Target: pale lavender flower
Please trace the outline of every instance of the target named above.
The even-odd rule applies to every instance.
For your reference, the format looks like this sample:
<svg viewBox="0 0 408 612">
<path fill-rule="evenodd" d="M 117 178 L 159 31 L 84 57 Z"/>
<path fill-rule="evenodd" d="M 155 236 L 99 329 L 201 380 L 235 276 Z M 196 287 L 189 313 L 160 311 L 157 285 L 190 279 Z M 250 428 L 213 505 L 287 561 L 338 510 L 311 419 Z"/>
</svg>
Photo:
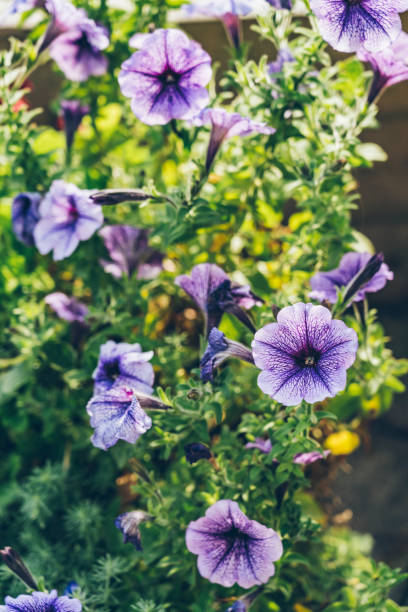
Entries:
<svg viewBox="0 0 408 612">
<path fill-rule="evenodd" d="M 153 389 L 154 375 L 153 367 L 149 362 L 153 356 L 153 351 L 143 352 L 139 343 L 132 344 L 123 342 L 119 343 L 109 340 L 105 344 L 101 345 L 98 363 L 96 368 L 93 373 L 94 385 L 94 395 L 112 389 L 116 389 L 126 387 L 139 391 L 148 395 L 152 393 Z"/>
<path fill-rule="evenodd" d="M 20 595 L 16 598 L 8 597 L 5 598 L 5 605 L 0 607 L 0 612 L 81 612 L 82 608 L 81 602 L 77 599 L 71 598 L 64 596 L 58 597 L 57 590 L 53 590 L 49 593 L 39 592 L 34 592 L 29 595 Z"/>
<path fill-rule="evenodd" d="M 164 256 L 159 252 L 148 246 L 148 236 L 149 232 L 147 230 L 125 225 L 115 225 L 113 226 L 107 226 L 100 230 L 99 234 L 102 238 L 111 258 L 111 261 L 101 260 L 100 262 L 106 272 L 110 273 L 117 278 L 121 278 L 124 274 L 129 278 L 137 270 L 137 277 L 141 279 L 151 279 L 156 277 L 162 269 L 162 263 Z"/>
<path fill-rule="evenodd" d="M 225 336 L 225 334 L 215 327 L 210 332 L 208 338 L 208 344 L 200 363 L 201 371 L 201 380 L 204 382 L 213 381 L 213 370 L 223 363 L 226 359 L 235 358 L 243 360 L 253 364 L 253 358 L 250 349 L 241 343 L 231 340 Z"/>
<path fill-rule="evenodd" d="M 243 117 L 238 113 L 232 113 L 220 108 L 206 108 L 190 121 L 193 125 L 200 126 L 207 124 L 211 124 L 211 131 L 210 140 L 207 152 L 206 163 L 206 169 L 209 170 L 220 147 L 225 140 L 235 136 L 239 136 L 244 137 L 253 134 L 259 133 L 269 135 L 273 134 L 276 130 L 264 123 L 255 121 L 247 117 Z"/>
<path fill-rule="evenodd" d="M 267 65 L 269 75 L 271 76 L 272 80 L 275 80 L 274 74 L 282 72 L 284 65 L 289 62 L 294 62 L 295 60 L 294 55 L 288 50 L 290 49 L 282 48 L 278 50 L 277 59 Z"/>
<path fill-rule="evenodd" d="M 209 96 L 206 86 L 211 78 L 211 58 L 198 43 L 190 40 L 182 31 L 175 29 L 160 29 L 145 38 L 141 48 L 122 64 L 122 69 L 118 78 L 122 94 L 131 98 L 131 108 L 135 115 L 143 122 L 149 125 L 165 124 L 174 119 L 190 119 L 207 105 Z"/>
<path fill-rule="evenodd" d="M 103 223 L 103 214 L 100 208 L 94 205 L 89 197 L 89 191 L 79 189 L 75 185 L 58 180 L 53 182 L 48 192 L 39 206 L 40 218 L 34 229 L 34 237 L 36 245 L 41 254 L 45 254 L 53 250 L 54 261 L 60 260 L 72 254 L 77 247 L 80 241 L 89 239 L 92 235 Z"/>
<path fill-rule="evenodd" d="M 45 0 L 44 5 L 46 9 L 51 16 L 51 19 L 41 42 L 38 52 L 38 54 L 42 53 L 45 49 L 49 47 L 58 36 L 76 27 L 80 24 L 87 21 L 88 18 L 85 9 L 75 7 L 70 0 Z"/>
<path fill-rule="evenodd" d="M 15 197 L 12 204 L 12 224 L 14 233 L 19 241 L 28 246 L 34 246 L 34 229 L 40 217 L 39 208 L 41 200 L 41 196 L 37 193 L 24 192 Z"/>
<path fill-rule="evenodd" d="M 293 463 L 303 465 L 308 465 L 320 460 L 327 458 L 331 451 L 329 450 L 323 450 L 323 454 L 319 451 L 313 451 L 302 453 L 296 454 L 293 458 Z"/>
<path fill-rule="evenodd" d="M 85 322 L 85 318 L 89 311 L 88 307 L 84 304 L 72 297 L 70 297 L 61 292 L 55 292 L 47 295 L 45 298 L 45 302 L 55 311 L 59 318 L 71 322 L 77 321 L 81 323 Z"/>
<path fill-rule="evenodd" d="M 374 74 L 368 97 L 368 101 L 370 104 L 379 98 L 382 92 L 387 88 L 403 81 L 408 80 L 408 34 L 402 31 L 396 40 L 390 45 L 384 49 L 375 53 L 371 53 L 362 49 L 358 50 L 357 55 L 360 60 L 371 64 Z"/>
<path fill-rule="evenodd" d="M 240 509 L 236 502 L 229 500 L 220 500 L 214 504 L 206 511 L 205 516 L 189 524 L 186 533 L 186 544 L 189 551 L 198 555 L 198 570 L 200 574 L 211 582 L 230 587 L 236 583 L 243 588 L 250 588 L 255 585 L 266 583 L 275 572 L 274 562 L 282 556 L 283 550 L 281 539 L 275 531 L 253 520 L 248 519 Z"/>
<path fill-rule="evenodd" d="M 363 47 L 367 50 L 374 52 L 383 49 L 396 39 L 402 28 L 399 13 L 408 9 L 408 0 L 310 0 L 310 6 L 318 21 L 318 26 L 322 36 L 334 49 L 344 52 L 353 52 Z"/>
<path fill-rule="evenodd" d="M 39 7 L 40 7 L 44 4 L 44 0 L 13 0 L 9 9 L 8 12 L 12 14 L 23 12 Z"/>
<path fill-rule="evenodd" d="M 269 438 L 268 439 L 264 439 L 259 437 L 257 437 L 254 442 L 248 442 L 245 446 L 246 449 L 250 449 L 254 448 L 259 450 L 263 453 L 267 454 L 271 452 L 272 448 L 272 444 Z"/>
<path fill-rule="evenodd" d="M 262 305 L 262 300 L 252 293 L 249 287 L 233 284 L 225 272 L 215 264 L 203 263 L 195 266 L 191 271 L 191 276 L 183 275 L 176 277 L 175 283 L 191 296 L 204 314 L 207 333 L 214 327 L 218 326 L 225 311 L 235 316 L 252 331 L 256 330 L 245 311 L 256 305 Z"/>
<path fill-rule="evenodd" d="M 288 406 L 296 405 L 303 400 L 309 403 L 314 403 L 335 395 L 346 387 L 346 371 L 354 362 L 358 345 L 356 332 L 339 320 L 332 320 L 331 312 L 327 308 L 310 304 L 298 303 L 280 310 L 277 316 L 277 322 L 269 324 L 257 331 L 252 346 L 255 364 L 262 370 L 258 377 L 258 385 L 262 391 L 281 403 Z"/>
<path fill-rule="evenodd" d="M 213 456 L 210 450 L 207 446 L 203 444 L 198 442 L 193 442 L 195 443 L 190 443 L 184 446 L 185 456 L 187 461 L 191 464 L 195 463 L 201 459 L 209 459 Z"/>
<path fill-rule="evenodd" d="M 140 510 L 136 510 L 120 514 L 115 520 L 115 526 L 120 529 L 123 535 L 123 542 L 129 542 L 135 546 L 136 550 L 142 550 L 140 527 L 139 529 L 140 523 L 148 520 L 152 520 L 153 517 L 149 514 Z"/>
<path fill-rule="evenodd" d="M 90 425 L 96 430 L 90 441 L 95 447 L 106 450 L 116 444 L 119 440 L 123 440 L 131 444 L 135 444 L 139 437 L 151 428 L 152 424 L 151 419 L 142 408 L 138 398 L 132 389 L 121 388 L 112 388 L 91 398 L 87 405 L 87 411 L 90 416 Z"/>
<path fill-rule="evenodd" d="M 66 139 L 66 145 L 68 150 L 70 150 L 73 143 L 74 136 L 81 123 L 83 117 L 89 113 L 89 106 L 81 104 L 79 100 L 64 100 L 61 102 L 62 116 L 63 116 Z"/>
<path fill-rule="evenodd" d="M 310 282 L 312 290 L 309 294 L 311 298 L 320 301 L 326 300 L 331 303 L 336 303 L 338 298 L 338 289 L 344 288 L 356 284 L 352 291 L 348 291 L 350 299 L 353 295 L 353 301 L 362 301 L 365 297 L 366 293 L 375 292 L 381 289 L 386 285 L 387 281 L 393 279 L 393 273 L 383 261 L 382 254 L 376 256 L 372 256 L 368 253 L 363 253 L 349 252 L 343 256 L 340 262 L 339 267 L 328 272 L 320 272 L 316 274 L 311 278 Z M 376 266 L 372 269 L 372 263 Z M 358 283 L 354 283 L 356 279 Z"/>
</svg>

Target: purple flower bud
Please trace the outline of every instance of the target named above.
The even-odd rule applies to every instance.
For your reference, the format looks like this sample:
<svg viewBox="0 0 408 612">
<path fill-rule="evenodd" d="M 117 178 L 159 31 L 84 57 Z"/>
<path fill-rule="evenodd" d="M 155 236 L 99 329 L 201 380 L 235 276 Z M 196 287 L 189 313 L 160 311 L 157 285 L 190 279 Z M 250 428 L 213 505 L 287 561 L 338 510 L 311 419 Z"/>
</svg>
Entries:
<svg viewBox="0 0 408 612">
<path fill-rule="evenodd" d="M 18 240 L 28 246 L 34 246 L 34 229 L 40 217 L 39 208 L 41 200 L 41 196 L 36 193 L 30 193 L 26 192 L 18 195 L 14 198 L 12 205 L 12 220 L 13 230 Z"/>
<path fill-rule="evenodd" d="M 102 206 L 105 205 L 115 205 L 123 202 L 136 201 L 144 201 L 153 197 L 153 196 L 141 190 L 115 189 L 108 189 L 91 194 L 91 198 L 94 203 Z"/>
<path fill-rule="evenodd" d="M 79 100 L 63 100 L 61 103 L 61 107 L 63 114 L 64 123 L 66 138 L 66 144 L 68 151 L 71 148 L 75 134 L 82 121 L 83 117 L 89 113 L 89 106 L 80 104 Z"/>
<path fill-rule="evenodd" d="M 64 591 L 63 595 L 70 597 L 71 596 L 75 593 L 74 592 L 80 588 L 78 583 L 74 581 L 70 581 Z"/>
<path fill-rule="evenodd" d="M 153 516 L 141 510 L 136 510 L 121 514 L 115 519 L 115 526 L 122 531 L 124 543 L 129 542 L 135 546 L 136 550 L 142 550 L 141 537 L 139 526 L 141 522 L 153 520 Z"/>
<path fill-rule="evenodd" d="M 258 385 L 262 391 L 284 405 L 293 406 L 304 400 L 309 403 L 321 401 L 327 397 L 333 397 L 346 387 L 346 371 L 354 362 L 358 345 L 357 334 L 353 329 L 349 328 L 341 320 L 332 320 L 332 315 L 327 308 L 310 304 L 298 303 L 280 310 L 276 323 L 269 324 L 256 332 L 252 347 L 255 364 L 262 370 L 258 377 Z"/>
<path fill-rule="evenodd" d="M 4 549 L 0 550 L 1 557 L 6 566 L 23 582 L 31 589 L 37 589 L 38 587 L 35 581 L 30 572 L 18 553 L 10 546 L 6 546 Z"/>
<path fill-rule="evenodd" d="M 206 511 L 205 516 L 189 524 L 186 533 L 186 544 L 189 551 L 198 555 L 198 570 L 201 576 L 214 583 L 229 587 L 236 583 L 243 588 L 250 588 L 255 585 L 266 583 L 275 572 L 274 562 L 282 556 L 283 550 L 281 539 L 275 531 L 253 520 L 248 519 L 240 509 L 236 502 L 229 500 L 220 500 L 214 504 Z"/>
<path fill-rule="evenodd" d="M 190 119 L 207 105 L 209 96 L 206 86 L 211 78 L 211 58 L 198 43 L 190 40 L 182 31 L 175 29 L 160 29 L 145 38 L 141 48 L 122 64 L 122 69 L 118 78 L 122 94 L 131 98 L 131 108 L 135 115 L 143 122 L 149 125 L 165 124 L 174 119 Z"/>
<path fill-rule="evenodd" d="M 69 598 L 65 596 L 58 597 L 57 591 L 53 589 L 50 593 L 38 592 L 34 592 L 29 595 L 20 595 L 16 598 L 8 597 L 5 598 L 5 606 L 0 606 L 1 612 L 81 612 L 82 608 L 81 602 L 77 599 Z"/>
<path fill-rule="evenodd" d="M 243 360 L 253 364 L 254 363 L 252 353 L 250 349 L 241 343 L 228 339 L 219 329 L 213 328 L 210 332 L 208 338 L 208 344 L 200 364 L 201 370 L 201 380 L 204 382 L 213 381 L 213 370 L 223 363 L 227 358 L 235 358 Z"/>
<path fill-rule="evenodd" d="M 185 456 L 187 461 L 191 464 L 195 463 L 201 459 L 210 459 L 212 456 L 212 454 L 208 447 L 201 443 L 195 442 L 184 446 Z"/>
<path fill-rule="evenodd" d="M 47 295 L 45 298 L 45 302 L 55 311 L 59 318 L 71 322 L 77 321 L 83 323 L 89 311 L 87 306 L 74 298 L 68 296 L 61 292 L 56 292 Z"/>
</svg>

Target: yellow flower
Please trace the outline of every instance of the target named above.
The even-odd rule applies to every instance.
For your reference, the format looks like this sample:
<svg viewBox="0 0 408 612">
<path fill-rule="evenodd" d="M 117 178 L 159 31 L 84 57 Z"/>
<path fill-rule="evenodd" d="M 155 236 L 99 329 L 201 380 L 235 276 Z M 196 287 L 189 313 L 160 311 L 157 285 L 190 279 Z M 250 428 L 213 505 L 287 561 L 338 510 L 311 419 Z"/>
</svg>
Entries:
<svg viewBox="0 0 408 612">
<path fill-rule="evenodd" d="M 313 612 L 311 609 L 306 607 L 301 604 L 298 604 L 298 603 L 294 605 L 294 612 Z"/>
<path fill-rule="evenodd" d="M 345 455 L 350 454 L 358 447 L 360 443 L 360 439 L 358 435 L 354 432 L 343 430 L 329 435 L 325 441 L 325 447 L 331 451 L 333 455 Z"/>
</svg>

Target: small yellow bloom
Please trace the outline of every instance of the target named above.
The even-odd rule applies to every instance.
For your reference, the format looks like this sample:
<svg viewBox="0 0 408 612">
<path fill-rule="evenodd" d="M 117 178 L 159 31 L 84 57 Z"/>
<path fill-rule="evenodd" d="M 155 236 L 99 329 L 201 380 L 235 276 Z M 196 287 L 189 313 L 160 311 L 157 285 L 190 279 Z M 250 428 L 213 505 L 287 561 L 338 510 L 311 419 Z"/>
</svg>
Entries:
<svg viewBox="0 0 408 612">
<path fill-rule="evenodd" d="M 331 451 L 333 455 L 345 455 L 350 454 L 358 447 L 360 443 L 360 439 L 358 435 L 354 432 L 343 430 L 329 435 L 325 441 L 325 447 Z"/>
<path fill-rule="evenodd" d="M 294 605 L 294 612 L 313 612 L 311 609 L 306 607 L 301 604 L 298 604 L 298 603 Z"/>
</svg>

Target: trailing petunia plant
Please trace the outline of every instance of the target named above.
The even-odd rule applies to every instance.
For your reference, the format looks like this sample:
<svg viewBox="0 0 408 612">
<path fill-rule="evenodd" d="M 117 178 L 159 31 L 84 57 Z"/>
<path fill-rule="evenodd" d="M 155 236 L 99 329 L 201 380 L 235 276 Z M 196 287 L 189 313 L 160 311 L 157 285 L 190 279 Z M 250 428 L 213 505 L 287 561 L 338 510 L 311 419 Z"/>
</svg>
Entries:
<svg viewBox="0 0 408 612">
<path fill-rule="evenodd" d="M 135 1 L 128 6 L 96 0 L 73 4 L 70 0 L 12 0 L 8 10 L 26 29 L 0 55 L 1 326 L 3 330 L 0 381 L 1 449 L 0 528 L 4 566 L 0 574 L 5 612 L 166 612 L 264 612 L 391 612 L 404 609 L 388 594 L 406 575 L 370 558 L 372 539 L 340 526 L 320 503 L 319 490 L 330 482 L 340 460 L 356 448 L 368 421 L 389 409 L 408 363 L 394 358 L 376 311 L 370 304 L 373 294 L 385 288 L 395 274 L 368 239 L 351 227 L 351 213 L 359 204 L 354 170 L 385 159 L 379 145 L 360 141 L 364 129 L 376 127 L 377 100 L 389 86 L 408 78 L 406 34 L 401 31 L 400 13 L 408 8 L 407 1 L 258 0 Z M 221 19 L 227 35 L 218 43 L 223 55 L 212 57 L 189 33 L 190 16 Z M 39 68 L 57 72 L 61 83 L 54 98 L 45 95 L 48 115 L 31 106 Z M 267 54 L 250 60 L 241 20 L 248 17 Z M 354 53 L 335 61 L 330 49 Z"/>
</svg>

